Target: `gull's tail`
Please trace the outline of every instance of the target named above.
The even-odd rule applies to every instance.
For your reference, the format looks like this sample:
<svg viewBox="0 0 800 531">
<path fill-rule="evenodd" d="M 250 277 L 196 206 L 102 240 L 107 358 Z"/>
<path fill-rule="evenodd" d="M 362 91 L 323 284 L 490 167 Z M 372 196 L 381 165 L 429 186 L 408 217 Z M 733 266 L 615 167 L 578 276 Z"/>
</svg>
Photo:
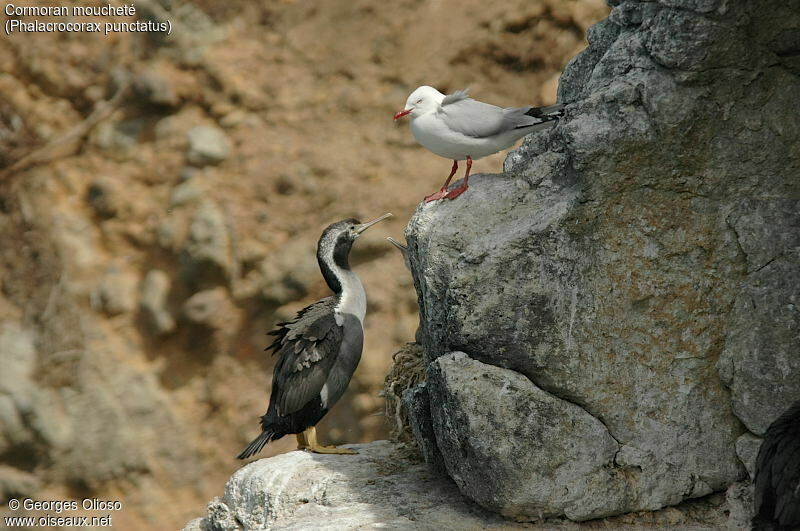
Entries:
<svg viewBox="0 0 800 531">
<path fill-rule="evenodd" d="M 564 104 L 555 104 L 550 106 L 540 107 L 530 107 L 524 114 L 535 119 L 535 122 L 521 127 L 525 127 L 553 121 L 562 117 L 564 113 Z"/>
</svg>

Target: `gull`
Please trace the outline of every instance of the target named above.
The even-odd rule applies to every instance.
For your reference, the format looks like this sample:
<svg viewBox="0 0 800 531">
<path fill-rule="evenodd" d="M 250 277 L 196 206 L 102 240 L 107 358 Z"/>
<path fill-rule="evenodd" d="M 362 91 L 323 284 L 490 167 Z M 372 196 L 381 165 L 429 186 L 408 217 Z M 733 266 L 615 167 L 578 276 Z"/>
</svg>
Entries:
<svg viewBox="0 0 800 531">
<path fill-rule="evenodd" d="M 407 115 L 411 115 L 411 131 L 417 142 L 435 154 L 453 160 L 451 171 L 443 186 L 439 191 L 424 198 L 425 203 L 443 198 L 454 199 L 467 190 L 469 176 L 473 160 L 479 159 L 511 147 L 516 141 L 532 132 L 551 127 L 563 114 L 563 104 L 540 107 L 503 108 L 469 98 L 468 89 L 460 90 L 446 96 L 433 87 L 421 86 L 414 90 L 408 98 L 403 110 L 396 113 L 393 118 L 397 120 Z M 467 167 L 462 184 L 448 192 L 448 186 L 457 169 L 459 160 L 466 160 Z"/>
</svg>

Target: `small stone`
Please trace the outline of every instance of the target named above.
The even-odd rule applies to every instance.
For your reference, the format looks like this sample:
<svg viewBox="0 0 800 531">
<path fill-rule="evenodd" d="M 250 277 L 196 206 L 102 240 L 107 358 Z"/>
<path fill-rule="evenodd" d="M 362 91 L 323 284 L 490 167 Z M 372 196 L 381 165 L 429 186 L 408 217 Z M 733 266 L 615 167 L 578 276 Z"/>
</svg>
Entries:
<svg viewBox="0 0 800 531">
<path fill-rule="evenodd" d="M 177 229 L 172 221 L 163 221 L 156 226 L 156 241 L 160 247 L 167 249 L 171 249 L 176 245 Z"/>
<path fill-rule="evenodd" d="M 149 271 L 143 280 L 140 302 L 140 307 L 144 315 L 156 335 L 164 335 L 173 331 L 176 327 L 176 322 L 168 310 L 167 301 L 171 285 L 171 281 L 168 275 L 163 271 L 155 269 Z"/>
<path fill-rule="evenodd" d="M 179 177 L 181 181 L 186 181 L 194 177 L 199 173 L 199 169 L 195 167 L 191 166 L 184 166 L 181 171 Z"/>
<path fill-rule="evenodd" d="M 139 141 L 139 137 L 146 125 L 145 120 L 141 118 L 126 120 L 122 120 L 115 122 L 101 122 L 95 129 L 92 134 L 93 143 L 98 147 L 123 160 L 131 156 Z"/>
<path fill-rule="evenodd" d="M 226 325 L 237 312 L 236 308 L 232 302 L 227 290 L 221 286 L 213 289 L 201 291 L 191 296 L 183 305 L 183 314 L 189 322 L 206 327 L 212 330 L 219 330 L 227 328 Z"/>
<path fill-rule="evenodd" d="M 290 176 L 285 174 L 280 174 L 276 180 L 275 186 L 277 194 L 284 195 L 290 195 L 296 191 L 296 187 L 295 184 Z"/>
<path fill-rule="evenodd" d="M 41 390 L 33 380 L 37 358 L 33 334 L 12 320 L 0 325 L 0 350 L 3 356 L 3 368 L 0 372 L 0 454 L 5 454 L 12 449 L 30 444 L 32 436 L 29 426 L 31 418 L 35 415 L 36 403 Z"/>
<path fill-rule="evenodd" d="M 136 279 L 134 275 L 126 275 L 116 268 L 110 268 L 103 277 L 100 282 L 91 295 L 91 301 L 94 308 L 98 309 L 111 316 L 117 315 L 131 311 L 135 308 L 135 295 Z"/>
<path fill-rule="evenodd" d="M 137 94 L 141 99 L 150 103 L 158 105 L 173 106 L 179 104 L 179 98 L 169 78 L 161 72 L 152 70 L 148 70 L 137 75 L 133 82 L 133 86 Z"/>
<path fill-rule="evenodd" d="M 261 296 L 267 301 L 273 304 L 282 305 L 300 299 L 308 293 L 308 286 L 318 278 L 319 270 L 315 257 L 314 244 L 310 241 L 303 239 L 292 239 L 284 245 L 282 252 L 269 254 L 259 265 L 251 279 L 257 282 Z"/>
<path fill-rule="evenodd" d="M 86 198 L 88 202 L 100 218 L 107 219 L 115 217 L 118 213 L 118 198 L 109 180 L 102 178 L 93 181 L 89 186 L 87 190 Z"/>
<path fill-rule="evenodd" d="M 199 167 L 218 164 L 229 157 L 231 150 L 231 144 L 225 133 L 216 127 L 202 126 L 197 126 L 188 131 L 188 139 L 189 145 L 187 157 L 189 163 Z"/>
<path fill-rule="evenodd" d="M 0 465 L 0 494 L 5 500 L 14 497 L 32 496 L 40 486 L 40 482 L 36 476 L 30 473 L 5 465 Z"/>
<path fill-rule="evenodd" d="M 188 235 L 181 251 L 182 277 L 193 290 L 227 282 L 233 263 L 231 253 L 230 238 L 224 215 L 216 204 L 209 200 L 204 200 L 200 204 L 194 214 L 190 223 Z"/>
<path fill-rule="evenodd" d="M 198 183 L 193 180 L 187 180 L 174 187 L 170 195 L 170 207 L 177 207 L 185 205 L 197 199 L 203 195 L 204 190 Z"/>
</svg>

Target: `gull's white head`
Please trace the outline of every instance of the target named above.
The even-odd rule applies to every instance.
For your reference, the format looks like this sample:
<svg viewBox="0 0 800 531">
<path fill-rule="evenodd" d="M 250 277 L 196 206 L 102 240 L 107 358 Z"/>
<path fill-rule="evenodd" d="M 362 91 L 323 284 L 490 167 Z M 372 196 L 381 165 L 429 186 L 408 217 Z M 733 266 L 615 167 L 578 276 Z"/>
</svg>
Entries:
<svg viewBox="0 0 800 531">
<path fill-rule="evenodd" d="M 394 119 L 396 120 L 410 114 L 412 119 L 431 112 L 435 112 L 445 97 L 446 96 L 434 88 L 429 86 L 420 86 L 411 93 L 406 102 L 404 110 L 398 112 L 394 115 Z"/>
</svg>

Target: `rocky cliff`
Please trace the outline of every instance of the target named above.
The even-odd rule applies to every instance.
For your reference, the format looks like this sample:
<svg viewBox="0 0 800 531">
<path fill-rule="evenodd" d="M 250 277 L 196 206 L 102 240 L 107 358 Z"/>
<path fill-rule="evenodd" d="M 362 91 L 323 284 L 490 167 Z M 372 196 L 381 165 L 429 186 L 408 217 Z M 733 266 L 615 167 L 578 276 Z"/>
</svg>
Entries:
<svg viewBox="0 0 800 531">
<path fill-rule="evenodd" d="M 379 454 L 407 472 L 413 468 L 401 453 L 379 443 L 361 448 L 367 456 L 361 465 L 339 457 L 325 463 L 359 479 L 334 486 L 357 495 L 337 506 L 329 479 L 311 480 L 311 506 L 301 506 L 276 478 L 279 470 L 290 476 L 302 465 L 268 460 L 241 470 L 231 479 L 224 499 L 211 503 L 209 516 L 192 527 L 256 524 L 295 528 L 316 514 L 335 528 L 358 528 L 358 521 L 398 527 L 427 519 L 424 498 L 413 494 L 429 473 L 450 477 L 463 495 L 491 512 L 479 514 L 483 528 L 499 525 L 491 513 L 522 522 L 557 517 L 581 521 L 640 511 L 657 511 L 626 520 L 607 518 L 600 525 L 742 527 L 750 517 L 749 482 L 754 456 L 767 425 L 800 395 L 800 134 L 794 106 L 800 97 L 800 9 L 780 1 L 666 0 L 657 2 L 615 1 L 610 17 L 589 30 L 590 47 L 572 60 L 561 77 L 559 99 L 568 105 L 566 116 L 553 130 L 532 136 L 506 159 L 504 173 L 476 175 L 467 193 L 455 200 L 420 205 L 405 230 L 420 310 L 420 338 L 428 378 L 404 394 L 414 434 L 430 469 L 407 486 L 411 497 L 393 496 L 385 472 L 351 472 Z M 439 499 L 457 527 L 476 525 L 474 520 L 462 520 L 460 499 Z M 545 526 L 569 525 L 556 518 Z M 334 517 L 338 506 L 349 520 Z"/>
<path fill-rule="evenodd" d="M 747 509 L 738 501 L 720 494 L 685 503 L 678 507 L 652 512 L 631 514 L 578 523 L 562 518 L 539 519 L 534 523 L 511 521 L 477 506 L 462 495 L 454 483 L 422 463 L 403 445 L 386 441 L 350 446 L 360 453 L 355 456 L 318 455 L 297 451 L 252 463 L 242 468 L 230 478 L 223 495 L 209 502 L 206 515 L 188 522 L 183 531 L 232 531 L 266 529 L 298 530 L 319 529 L 332 531 L 374 529 L 438 531 L 442 529 L 463 530 L 491 529 L 508 531 L 526 529 L 575 531 L 585 529 L 655 529 L 674 528 L 706 530 L 745 527 Z"/>
<path fill-rule="evenodd" d="M 173 34 L 48 32 L 4 34 L 0 54 L 0 367 L 0 519 L 8 513 L 6 501 L 12 497 L 46 500 L 114 497 L 124 505 L 113 521 L 123 529 L 174 529 L 199 512 L 242 464 L 233 457 L 255 436 L 268 396 L 272 357 L 264 353 L 266 331 L 308 303 L 329 293 L 318 271 L 313 249 L 323 227 L 338 219 L 395 213 L 379 232 L 362 237 L 352 259 L 370 297 L 364 355 L 349 391 L 320 427 L 320 439 L 332 443 L 374 440 L 386 434 L 380 390 L 394 350 L 413 337 L 419 319 L 410 275 L 382 235 L 398 237 L 420 198 L 440 184 L 449 164 L 417 146 L 405 125 L 393 124 L 391 117 L 414 87 L 427 82 L 449 91 L 471 85 L 486 100 L 508 105 L 553 103 L 562 66 L 585 46 L 585 30 L 609 11 L 602 0 L 514 0 L 491 6 L 480 0 L 387 3 L 371 0 L 283 1 L 137 0 L 133 17 L 92 17 L 91 22 L 171 21 Z M 261 455 L 273 455 L 295 447 L 289 438 L 270 445 Z M 499 171 L 504 154 L 475 163 L 483 171 Z M 67 22 L 54 17 L 22 16 L 22 21 Z M 47 5 L 91 4 L 51 1 Z"/>
<path fill-rule="evenodd" d="M 468 193 L 458 200 L 420 206 L 406 231 L 421 314 L 422 342 L 428 364 L 427 398 L 430 404 L 429 432 L 447 470 L 463 494 L 488 509 L 516 519 L 559 514 L 577 520 L 663 507 L 725 489 L 748 476 L 742 463 L 753 456 L 750 441 L 800 395 L 800 129 L 793 108 L 800 99 L 800 10 L 784 2 L 669 1 L 654 2 L 614 1 L 611 16 L 589 30 L 590 47 L 571 62 L 560 79 L 559 98 L 568 105 L 566 118 L 550 132 L 532 136 L 506 160 L 504 174 L 475 176 Z"/>
</svg>

